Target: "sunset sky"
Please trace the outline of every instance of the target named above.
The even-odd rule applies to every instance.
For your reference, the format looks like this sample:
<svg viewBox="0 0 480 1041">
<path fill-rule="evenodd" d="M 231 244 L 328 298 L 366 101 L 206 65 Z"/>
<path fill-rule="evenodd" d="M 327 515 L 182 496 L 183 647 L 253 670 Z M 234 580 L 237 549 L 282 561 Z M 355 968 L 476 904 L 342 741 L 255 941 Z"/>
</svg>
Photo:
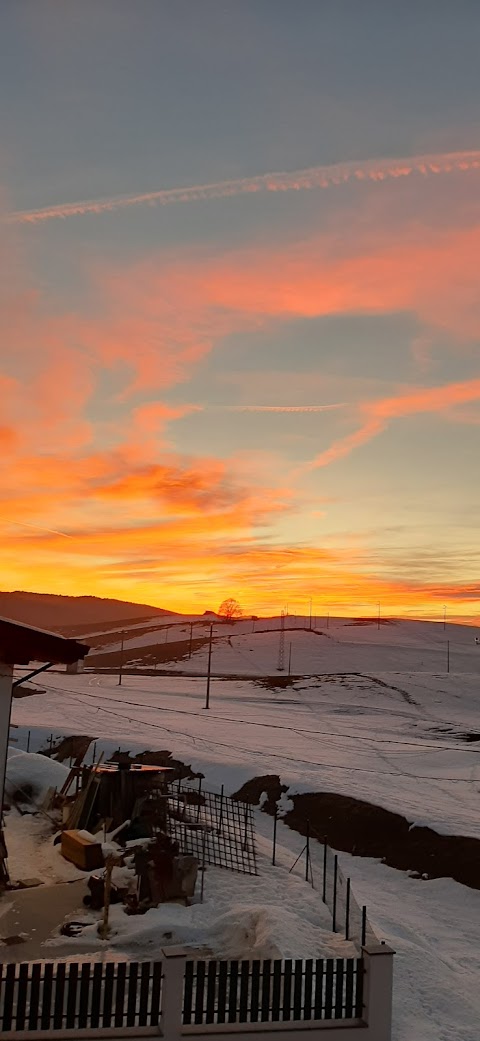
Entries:
<svg viewBox="0 0 480 1041">
<path fill-rule="evenodd" d="M 0 42 L 0 306 L 1 588 L 116 597 L 189 612 L 215 608 L 225 596 L 235 596 L 248 613 L 303 612 L 311 597 L 314 613 L 397 614 L 475 619 L 480 589 L 480 289 L 480 4 L 475 0 L 422 0 L 409 4 L 367 0 L 26 0 L 2 4 Z"/>
</svg>

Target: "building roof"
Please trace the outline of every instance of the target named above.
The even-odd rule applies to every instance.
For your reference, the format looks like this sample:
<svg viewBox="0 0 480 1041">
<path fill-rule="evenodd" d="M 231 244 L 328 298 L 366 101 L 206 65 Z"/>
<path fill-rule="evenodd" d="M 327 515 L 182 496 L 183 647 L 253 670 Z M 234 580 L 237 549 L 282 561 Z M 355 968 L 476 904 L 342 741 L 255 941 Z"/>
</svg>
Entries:
<svg viewBox="0 0 480 1041">
<path fill-rule="evenodd" d="M 56 664 L 71 664 L 85 657 L 90 649 L 87 645 L 80 643 L 73 639 L 67 639 L 57 634 L 32 627 L 8 618 L 0 617 L 0 661 L 10 664 L 27 665 L 32 661 Z"/>
</svg>

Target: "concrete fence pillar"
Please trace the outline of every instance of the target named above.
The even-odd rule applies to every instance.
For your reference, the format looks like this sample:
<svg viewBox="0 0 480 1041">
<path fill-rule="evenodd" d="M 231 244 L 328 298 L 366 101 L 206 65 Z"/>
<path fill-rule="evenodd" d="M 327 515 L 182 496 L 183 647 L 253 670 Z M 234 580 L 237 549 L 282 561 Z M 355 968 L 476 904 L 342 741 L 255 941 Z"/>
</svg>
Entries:
<svg viewBox="0 0 480 1041">
<path fill-rule="evenodd" d="M 172 946 L 162 949 L 163 975 L 161 997 L 161 1008 L 160 1031 L 167 1041 L 178 1041 L 182 1032 L 184 981 L 187 952 L 185 948 Z"/>
<path fill-rule="evenodd" d="M 368 1025 L 368 1035 L 369 1041 L 391 1041 L 393 978 L 393 957 L 395 953 L 387 944 L 367 944 L 362 949 L 365 973 L 364 980 L 364 1018 Z"/>
</svg>

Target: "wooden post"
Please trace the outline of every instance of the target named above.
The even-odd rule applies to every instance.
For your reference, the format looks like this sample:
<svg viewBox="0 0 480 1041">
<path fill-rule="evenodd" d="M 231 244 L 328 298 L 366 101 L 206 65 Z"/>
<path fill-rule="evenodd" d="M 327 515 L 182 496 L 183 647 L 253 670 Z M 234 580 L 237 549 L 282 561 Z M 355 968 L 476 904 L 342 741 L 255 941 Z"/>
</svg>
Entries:
<svg viewBox="0 0 480 1041">
<path fill-rule="evenodd" d="M 272 865 L 275 865 L 276 861 L 276 844 L 277 832 L 278 810 L 277 805 L 275 805 L 274 818 L 273 838 L 272 861 Z"/>
<path fill-rule="evenodd" d="M 116 858 L 113 854 L 107 857 L 105 868 L 104 901 L 104 911 L 102 921 L 98 927 L 99 936 L 104 940 L 108 938 L 109 928 L 109 912 L 111 893 L 111 881 L 113 869 L 116 862 Z"/>
</svg>

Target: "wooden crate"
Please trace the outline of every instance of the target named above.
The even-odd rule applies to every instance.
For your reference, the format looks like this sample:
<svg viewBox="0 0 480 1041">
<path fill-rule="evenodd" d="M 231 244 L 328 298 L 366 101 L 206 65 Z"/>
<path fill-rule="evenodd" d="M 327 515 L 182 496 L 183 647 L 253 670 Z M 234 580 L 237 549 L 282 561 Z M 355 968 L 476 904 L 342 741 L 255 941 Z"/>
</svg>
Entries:
<svg viewBox="0 0 480 1041">
<path fill-rule="evenodd" d="M 80 869 L 87 871 L 94 870 L 104 865 L 104 860 L 101 843 L 96 841 L 92 838 L 88 837 L 76 830 L 67 830 L 62 833 L 61 846 L 62 855 Z"/>
</svg>

